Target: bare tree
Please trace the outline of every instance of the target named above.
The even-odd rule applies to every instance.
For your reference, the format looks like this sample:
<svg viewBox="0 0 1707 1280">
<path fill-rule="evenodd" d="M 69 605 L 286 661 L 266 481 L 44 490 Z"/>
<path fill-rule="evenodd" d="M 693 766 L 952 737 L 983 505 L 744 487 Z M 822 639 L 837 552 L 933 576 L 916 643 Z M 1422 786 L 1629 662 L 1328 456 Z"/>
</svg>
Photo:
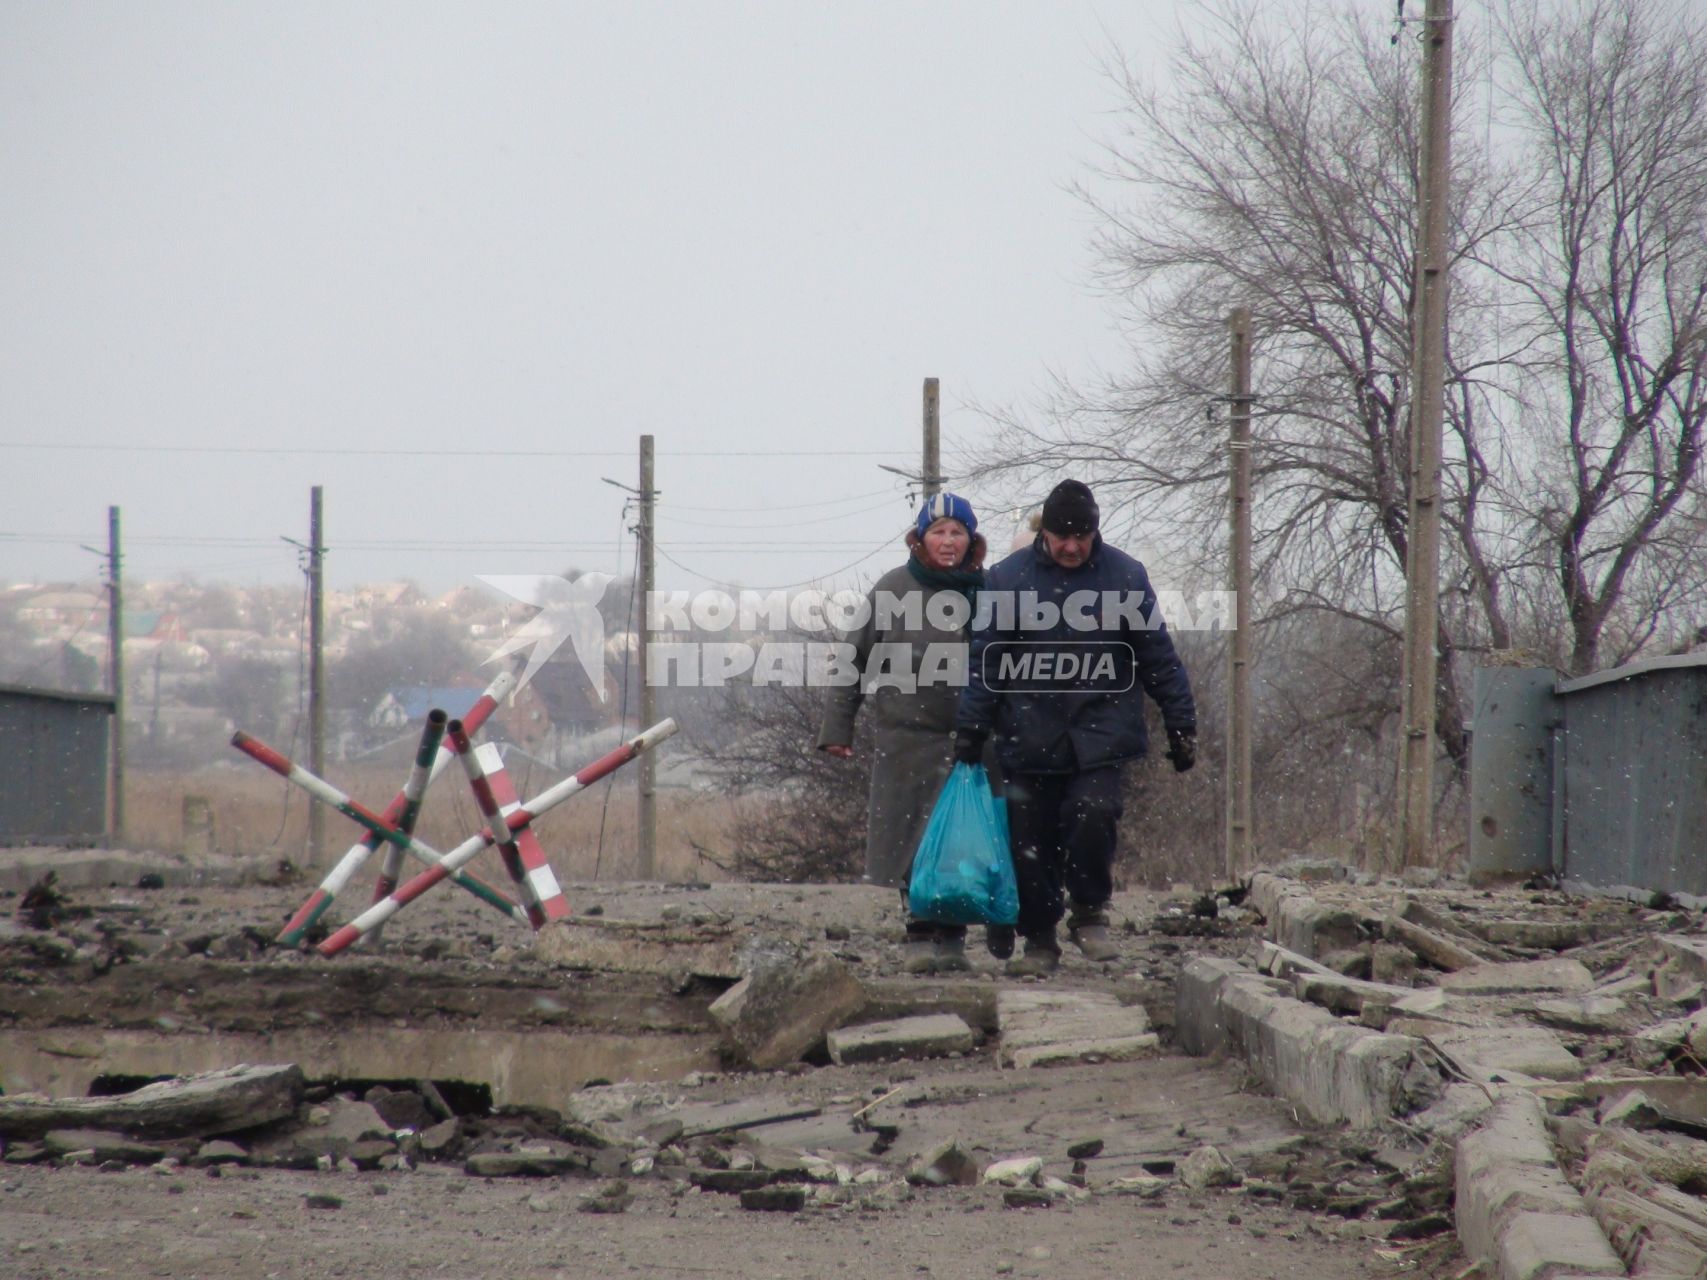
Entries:
<svg viewBox="0 0 1707 1280">
<path fill-rule="evenodd" d="M 1609 627 L 1616 659 L 1624 659 L 1652 639 L 1666 610 L 1700 605 L 1703 508 L 1700 475 L 1707 414 L 1707 72 L 1698 53 L 1707 29 L 1700 12 L 1650 0 L 1590 0 L 1543 13 L 1532 1 L 1506 0 L 1501 17 L 1513 81 L 1507 115 L 1526 137 L 1521 172 L 1536 196 L 1520 229 L 1488 265 L 1516 289 L 1526 352 L 1518 370 L 1525 403 L 1555 427 L 1532 493 L 1568 620 L 1569 666 L 1578 673 L 1598 666 Z"/>
<path fill-rule="evenodd" d="M 1264 624 L 1315 613 L 1361 625 L 1376 649 L 1396 644 L 1407 541 L 1409 368 L 1417 140 L 1415 42 L 1347 11 L 1219 1 L 1177 49 L 1165 94 L 1116 64 L 1123 133 L 1110 146 L 1102 184 L 1083 193 L 1101 216 L 1102 279 L 1134 339 L 1130 367 L 1089 388 L 1064 386 L 1042 419 L 1003 413 L 991 472 L 1034 477 L 1073 469 L 1098 483 L 1115 515 L 1149 535 L 1171 528 L 1170 557 L 1198 555 L 1197 569 L 1217 572 L 1226 497 L 1223 430 L 1208 416 L 1225 387 L 1225 312 L 1236 303 L 1252 307 L 1256 332 L 1255 539 Z M 1460 116 L 1479 123 L 1455 136 L 1438 725 L 1443 748 L 1461 768 L 1468 759 L 1455 657 L 1460 648 L 1530 644 L 1579 671 L 1597 662 L 1607 636 L 1621 658 L 1668 631 L 1704 590 L 1699 572 L 1704 260 L 1705 71 L 1688 59 L 1706 33 L 1698 13 L 1666 0 L 1585 0 L 1547 8 L 1510 0 L 1492 49 L 1477 49 L 1460 28 Z M 1396 680 L 1377 699 L 1396 710 Z"/>
</svg>

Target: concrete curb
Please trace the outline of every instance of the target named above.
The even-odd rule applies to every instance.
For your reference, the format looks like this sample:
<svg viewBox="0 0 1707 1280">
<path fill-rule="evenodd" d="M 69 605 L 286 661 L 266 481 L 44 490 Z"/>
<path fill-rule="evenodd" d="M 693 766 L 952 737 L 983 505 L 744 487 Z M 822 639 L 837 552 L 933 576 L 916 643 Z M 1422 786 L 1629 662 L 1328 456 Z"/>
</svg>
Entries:
<svg viewBox="0 0 1707 1280">
<path fill-rule="evenodd" d="M 1194 1056 L 1223 1053 L 1242 1058 L 1264 1084 L 1299 1107 L 1313 1121 L 1325 1124 L 1346 1123 L 1356 1128 L 1371 1128 L 1430 1099 L 1438 1089 L 1438 1075 L 1420 1056 L 1421 1042 L 1413 1037 L 1391 1035 L 1347 1023 L 1325 1010 L 1293 998 L 1289 985 L 1259 976 L 1234 961 L 1198 958 L 1186 966 L 1178 980 L 1175 1030 L 1182 1048 Z"/>
<path fill-rule="evenodd" d="M 1357 915 L 1347 910 L 1322 904 L 1300 882 L 1268 872 L 1257 872 L 1252 876 L 1249 892 L 1250 904 L 1267 920 L 1268 939 L 1312 959 L 1337 948 L 1356 946 L 1360 940 Z"/>
<path fill-rule="evenodd" d="M 1398 1049 L 1367 1045 L 1350 1033 L 1358 1031 L 1319 1009 L 1316 1019 L 1284 1007 L 1289 989 L 1228 960 L 1198 960 L 1187 966 L 1180 979 L 1178 1029 L 1181 1046 L 1195 1054 L 1223 1051 L 1242 1054 L 1265 1083 L 1316 1119 L 1374 1123 L 1407 1111 L 1406 1072 L 1426 1068 L 1414 1055 L 1419 1042 L 1409 1037 L 1379 1036 L 1410 1044 L 1409 1062 L 1401 1069 Z M 1482 1126 L 1460 1138 L 1454 1150 L 1455 1229 L 1465 1254 L 1504 1280 L 1625 1280 L 1629 1274 L 1583 1199 L 1558 1167 L 1539 1100 L 1527 1091 L 1507 1085 Z M 1251 880 L 1250 902 L 1266 919 L 1269 939 L 1310 958 L 1339 944 L 1354 915 L 1319 903 L 1302 882 L 1260 871 Z M 1325 1066 L 1293 1042 L 1313 1023 L 1320 1031 L 1322 1053 L 1344 1054 L 1347 1061 Z"/>
<path fill-rule="evenodd" d="M 1582 1198 L 1558 1168 L 1539 1101 L 1525 1091 L 1503 1089 L 1486 1124 L 1458 1141 L 1454 1163 L 1456 1232 L 1467 1257 L 1486 1264 L 1503 1280 L 1562 1280 L 1566 1277 L 1626 1277 L 1626 1270 Z"/>
<path fill-rule="evenodd" d="M 55 874 L 57 886 L 63 890 L 116 886 L 134 888 L 143 875 L 157 875 L 163 888 L 210 886 L 230 888 L 248 886 L 276 871 L 277 861 L 210 854 L 193 860 L 182 855 L 144 851 L 27 847 L 0 849 L 0 891 L 23 893 L 49 870 Z"/>
</svg>

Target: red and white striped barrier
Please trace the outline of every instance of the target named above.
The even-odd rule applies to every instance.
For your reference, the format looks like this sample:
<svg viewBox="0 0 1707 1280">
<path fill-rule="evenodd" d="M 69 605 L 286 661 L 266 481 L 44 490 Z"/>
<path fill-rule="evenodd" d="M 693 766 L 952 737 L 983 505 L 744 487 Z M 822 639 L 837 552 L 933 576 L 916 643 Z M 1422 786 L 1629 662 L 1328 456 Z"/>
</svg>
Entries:
<svg viewBox="0 0 1707 1280">
<path fill-rule="evenodd" d="M 510 831 L 495 799 L 483 766 L 461 722 L 453 720 L 448 727 L 447 732 L 460 757 L 478 808 L 488 825 L 481 834 L 488 837 L 495 845 L 511 878 L 520 890 L 520 899 L 531 926 L 537 931 L 545 922 L 545 915 L 528 882 L 514 834 Z"/>
<path fill-rule="evenodd" d="M 443 856 L 436 864 L 403 884 L 383 902 L 377 903 L 326 939 L 317 949 L 323 956 L 335 955 L 384 922 L 404 906 L 466 865 L 494 840 L 494 832 L 483 830 Z M 640 735 L 502 817 L 502 825 L 509 833 L 523 829 L 551 809 L 674 734 L 679 729 L 674 719 L 667 719 L 643 731 Z"/>
<path fill-rule="evenodd" d="M 274 940 L 282 945 L 298 945 L 329 907 L 336 896 L 384 840 L 372 831 L 350 847 Z M 513 671 L 505 671 L 492 681 L 462 720 L 470 735 L 480 728 L 515 687 L 518 679 Z M 387 896 L 395 886 L 400 870 L 401 850 L 393 843 L 388 849 L 376 900 Z M 379 815 L 388 823 L 399 823 L 409 802 L 408 783 Z M 448 747 L 436 744 L 431 766 L 421 790 L 448 765 L 453 753 Z M 466 878 L 489 892 L 477 895 L 508 913 L 513 905 L 505 895 L 471 875 Z"/>
<path fill-rule="evenodd" d="M 532 898 L 537 901 L 547 920 L 566 919 L 571 913 L 569 904 L 551 867 L 544 849 L 532 828 L 528 826 L 514 832 L 515 840 Z M 502 815 L 507 819 L 508 815 L 521 807 L 517 793 L 495 743 L 487 742 L 477 747 L 475 753 Z"/>
<path fill-rule="evenodd" d="M 252 736 L 239 732 L 232 737 L 232 745 L 319 800 L 354 820 L 382 839 L 407 850 L 429 864 L 430 871 L 439 872 L 438 879 L 454 878 L 459 885 L 517 919 L 526 922 L 526 914 L 517 904 L 483 882 L 460 871 L 460 865 L 447 869 L 443 866 L 444 855 L 412 836 L 399 831 L 394 824 L 383 819 L 331 785 Z"/>
</svg>

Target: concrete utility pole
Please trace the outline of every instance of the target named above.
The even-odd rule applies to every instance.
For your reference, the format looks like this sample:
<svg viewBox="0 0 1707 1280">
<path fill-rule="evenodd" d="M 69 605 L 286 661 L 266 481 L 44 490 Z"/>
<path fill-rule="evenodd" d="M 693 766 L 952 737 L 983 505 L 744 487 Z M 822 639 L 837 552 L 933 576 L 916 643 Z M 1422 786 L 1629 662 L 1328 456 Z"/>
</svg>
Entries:
<svg viewBox="0 0 1707 1280">
<path fill-rule="evenodd" d="M 1227 788 L 1226 869 L 1229 880 L 1236 880 L 1251 868 L 1253 851 L 1251 754 L 1250 641 L 1252 570 L 1250 421 L 1251 415 L 1251 313 L 1247 307 L 1233 308 L 1229 318 L 1231 349 L 1229 468 L 1230 480 L 1230 560 L 1229 585 L 1234 597 L 1234 629 L 1230 638 L 1227 749 Z"/>
<path fill-rule="evenodd" d="M 643 731 L 656 721 L 655 697 L 648 665 L 652 644 L 649 603 L 655 580 L 654 522 L 655 506 L 654 436 L 641 435 L 639 450 L 639 517 L 637 531 L 637 597 L 640 603 L 638 662 L 640 679 L 638 720 Z M 645 752 L 638 758 L 637 861 L 636 874 L 641 881 L 656 879 L 656 824 L 655 801 L 656 760 L 654 752 Z"/>
<path fill-rule="evenodd" d="M 309 598 L 309 678 L 308 701 L 310 771 L 319 777 L 325 777 L 324 597 L 324 557 L 323 486 L 311 486 L 311 522 L 307 569 Z M 312 866 L 318 865 L 324 856 L 324 807 L 317 804 L 309 804 L 307 861 Z"/>
<path fill-rule="evenodd" d="M 1444 357 L 1448 272 L 1452 0 L 1427 0 L 1425 19 L 1420 181 L 1412 327 L 1411 450 L 1407 537 L 1407 586 L 1403 681 L 1403 735 L 1398 783 L 1398 832 L 1401 866 L 1427 866 L 1433 862 L 1433 770 L 1437 684 L 1438 576 L 1441 513 L 1439 508 L 1444 400 Z"/>
<path fill-rule="evenodd" d="M 939 380 L 933 377 L 924 379 L 923 392 L 923 437 L 922 474 L 923 494 L 926 499 L 942 490 L 942 477 L 940 461 Z"/>
<path fill-rule="evenodd" d="M 119 507 L 110 505 L 108 562 L 109 576 L 109 681 L 114 700 L 109 758 L 110 770 L 111 815 L 109 841 L 112 846 L 121 847 L 125 844 L 126 817 L 125 808 L 125 699 L 124 695 L 122 569 Z"/>
</svg>

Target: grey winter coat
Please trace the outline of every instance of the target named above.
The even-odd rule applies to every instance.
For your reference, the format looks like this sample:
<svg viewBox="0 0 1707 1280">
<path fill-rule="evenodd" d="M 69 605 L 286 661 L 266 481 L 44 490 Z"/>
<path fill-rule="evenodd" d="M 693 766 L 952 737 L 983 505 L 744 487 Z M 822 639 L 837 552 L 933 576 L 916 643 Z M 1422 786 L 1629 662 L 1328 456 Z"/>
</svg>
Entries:
<svg viewBox="0 0 1707 1280">
<path fill-rule="evenodd" d="M 869 799 L 865 879 L 871 883 L 900 888 L 907 884 L 912 862 L 938 794 L 952 767 L 952 733 L 964 670 L 968 628 L 933 625 L 952 616 L 970 618 L 970 609 L 953 588 L 925 586 L 903 565 L 881 576 L 868 596 L 865 626 L 841 637 L 853 646 L 860 682 L 830 688 L 817 747 L 852 744 L 856 716 L 863 704 L 875 720 L 875 744 Z M 888 599 L 904 603 L 899 617 L 882 617 L 878 602 Z M 918 678 L 914 689 L 899 688 L 891 677 L 902 675 L 903 665 Z M 983 537 L 975 537 L 967 568 L 983 562 Z"/>
</svg>

